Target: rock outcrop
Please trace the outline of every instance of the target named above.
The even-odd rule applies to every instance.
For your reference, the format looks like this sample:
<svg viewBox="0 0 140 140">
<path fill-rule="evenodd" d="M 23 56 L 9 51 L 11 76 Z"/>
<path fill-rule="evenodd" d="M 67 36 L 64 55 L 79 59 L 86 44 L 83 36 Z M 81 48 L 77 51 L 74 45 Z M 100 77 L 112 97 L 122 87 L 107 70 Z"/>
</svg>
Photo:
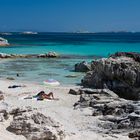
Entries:
<svg viewBox="0 0 140 140">
<path fill-rule="evenodd" d="M 1 95 L 0 93 L 0 101 L 3 100 L 4 100 L 4 95 Z"/>
<path fill-rule="evenodd" d="M 10 54 L 0 53 L 0 58 L 10 58 L 12 56 Z"/>
<path fill-rule="evenodd" d="M 78 72 L 86 72 L 91 71 L 91 65 L 88 63 L 84 61 L 83 62 L 75 64 L 75 71 Z"/>
<path fill-rule="evenodd" d="M 68 93 L 69 94 L 76 95 L 80 95 L 84 93 L 85 92 L 81 89 L 70 89 Z"/>
<path fill-rule="evenodd" d="M 9 45 L 8 40 L 5 39 L 0 37 L 0 46 L 8 46 Z"/>
<path fill-rule="evenodd" d="M 3 121 L 8 119 L 9 117 L 7 112 L 4 108 L 3 110 L 0 110 L 0 122 L 4 122 Z"/>
<path fill-rule="evenodd" d="M 78 91 L 73 89 L 70 89 L 68 94 L 76 95 L 80 95 L 81 94 L 79 90 Z"/>
<path fill-rule="evenodd" d="M 107 88 L 118 94 L 121 97 L 126 99 L 135 100 L 140 100 L 140 60 L 139 62 L 140 54 L 138 53 L 115 53 L 117 54 L 110 56 L 112 57 L 100 59 L 92 62 L 91 67 L 92 67 L 92 71 L 88 72 L 84 78 L 82 80 L 82 84 L 84 87 L 88 87 L 92 88 L 99 89 Z"/>
<path fill-rule="evenodd" d="M 116 53 L 111 55 L 110 57 L 114 58 L 123 56 L 132 58 L 136 61 L 140 62 L 140 53 L 130 52 L 118 52 Z"/>
<path fill-rule="evenodd" d="M 54 58 L 60 56 L 55 52 L 49 52 L 45 54 L 40 54 L 36 56 L 39 58 Z"/>
<path fill-rule="evenodd" d="M 7 58 L 55 58 L 60 56 L 56 53 L 54 52 L 47 52 L 49 53 L 41 54 L 25 54 L 27 55 L 19 54 L 12 54 L 0 53 L 0 58 L 6 59 Z"/>
<path fill-rule="evenodd" d="M 0 102 L 0 122 L 2 122 L 8 119 L 9 117 L 9 115 L 7 111 L 7 104 L 5 102 L 1 101 Z"/>
<path fill-rule="evenodd" d="M 140 130 L 136 130 L 132 132 L 130 132 L 128 136 L 130 137 L 128 138 L 134 138 L 136 140 L 140 140 Z"/>
<path fill-rule="evenodd" d="M 4 100 L 4 94 L 1 90 L 0 92 L 0 101 L 3 100 Z"/>
<path fill-rule="evenodd" d="M 110 92 L 110 91 L 105 89 L 101 90 L 101 89 L 96 90 L 86 89 L 80 89 L 83 90 L 83 94 L 81 94 L 79 101 L 74 104 L 74 108 L 76 109 L 81 108 L 90 108 L 91 111 L 92 109 L 92 115 L 93 117 L 98 116 L 99 122 L 98 120 L 97 127 L 102 128 L 100 131 L 100 132 L 113 134 L 116 133 L 127 133 L 132 131 L 135 129 L 140 129 L 140 102 L 138 101 L 130 101 L 117 97 L 115 93 Z"/>
<path fill-rule="evenodd" d="M 28 140 L 62 140 L 64 137 L 64 133 L 60 128 L 61 125 L 57 122 L 56 122 L 49 117 L 46 116 L 41 113 L 35 111 L 30 108 L 23 109 L 19 108 L 18 108 L 11 110 L 8 114 L 13 116 L 13 121 L 11 122 L 9 127 L 7 127 L 7 130 L 17 135 L 22 135 L 26 137 L 27 139 Z"/>
</svg>

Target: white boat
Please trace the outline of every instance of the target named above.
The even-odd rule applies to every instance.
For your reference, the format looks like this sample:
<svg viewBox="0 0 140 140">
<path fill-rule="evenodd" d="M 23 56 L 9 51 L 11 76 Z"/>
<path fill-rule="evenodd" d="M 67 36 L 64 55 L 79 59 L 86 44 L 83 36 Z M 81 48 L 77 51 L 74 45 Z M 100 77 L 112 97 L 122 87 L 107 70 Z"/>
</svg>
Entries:
<svg viewBox="0 0 140 140">
<path fill-rule="evenodd" d="M 59 86 L 61 84 L 56 80 L 52 79 L 48 79 L 48 80 L 43 81 L 44 85 L 49 86 Z"/>
<path fill-rule="evenodd" d="M 5 46 L 9 45 L 8 40 L 5 39 L 0 37 L 0 46 Z"/>
</svg>

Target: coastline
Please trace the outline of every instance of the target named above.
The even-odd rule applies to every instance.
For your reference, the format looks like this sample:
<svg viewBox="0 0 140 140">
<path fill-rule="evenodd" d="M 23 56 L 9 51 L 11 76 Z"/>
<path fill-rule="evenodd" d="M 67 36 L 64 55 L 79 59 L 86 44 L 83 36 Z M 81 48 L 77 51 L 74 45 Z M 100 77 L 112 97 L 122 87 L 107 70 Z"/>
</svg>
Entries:
<svg viewBox="0 0 140 140">
<path fill-rule="evenodd" d="M 41 83 L 41 84 L 47 79 L 52 79 L 52 78 L 60 82 L 60 84 L 65 85 L 63 86 L 68 85 L 79 84 L 80 80 L 84 74 L 82 73 L 77 73 L 73 71 L 75 63 L 80 62 L 81 58 L 81 57 L 72 58 L 72 56 L 67 56 L 64 57 L 60 55 L 59 57 L 44 57 L 46 58 L 38 57 L 33 58 L 27 57 L 20 57 L 23 55 L 9 54 L 3 54 L 3 52 L 0 56 L 0 63 L 2 63 L 1 69 L 0 70 L 1 74 L 1 78 L 11 78 L 17 80 L 24 81 L 28 81 L 28 80 L 32 82 Z M 19 74 L 19 76 L 16 75 Z M 37 54 L 40 55 L 42 54 Z"/>
<path fill-rule="evenodd" d="M 139 85 L 140 54 L 132 52 L 118 52 L 107 58 L 102 58 L 88 63 L 85 61 L 75 64 L 74 69 L 75 72 L 83 72 L 85 75 L 81 81 L 81 86 L 71 85 L 62 85 L 54 87 L 49 87 L 42 84 L 35 83 L 33 82 L 20 80 L 0 79 L 0 83 L 1 87 L 0 92 L 0 127 L 2 127 L 0 134 L 4 140 L 9 140 L 8 138 L 20 140 L 34 140 L 34 136 L 37 139 L 68 140 L 99 140 L 97 139 L 106 140 L 113 140 L 122 139 L 129 140 L 129 138 L 138 137 L 139 139 L 140 116 L 139 87 L 136 85 Z M 42 100 L 37 100 L 34 96 L 41 91 L 45 91 L 45 93 L 53 92 L 55 100 L 50 100 L 46 99 Z M 8 86 L 17 86 L 11 88 Z M 133 74 L 133 77 L 129 74 Z"/>
<path fill-rule="evenodd" d="M 80 96 L 76 96 L 68 94 L 70 88 L 71 89 L 78 89 L 80 88 L 76 86 L 70 87 L 61 87 L 63 86 L 52 88 L 47 88 L 41 85 L 25 82 L 23 83 L 18 81 L 0 80 L 1 90 L 4 94 L 4 101 L 0 101 L 0 105 L 5 107 L 8 109 L 6 110 L 11 110 L 15 108 L 25 108 L 30 106 L 33 110 L 35 109 L 36 111 L 44 114 L 45 115 L 50 117 L 57 122 L 61 123 L 61 129 L 63 129 L 65 133 L 66 136 L 65 136 L 64 140 L 72 140 L 76 139 L 85 140 L 85 138 L 88 140 L 99 139 L 103 140 L 107 139 L 111 139 L 114 140 L 119 138 L 122 139 L 128 139 L 127 136 L 123 136 L 119 135 L 116 136 L 118 138 L 115 138 L 116 133 L 114 137 L 107 135 L 103 134 L 99 134 L 94 131 L 97 129 L 95 123 L 96 125 L 97 118 L 92 116 L 90 108 L 88 108 L 80 110 L 74 110 L 73 106 L 75 102 L 77 102 Z M 10 123 L 12 120 L 11 116 L 10 119 L 0 122 L 0 128 L 4 128 L 0 131 L 1 138 L 5 140 L 15 140 L 13 139 L 21 140 L 25 140 L 25 137 L 24 137 L 20 135 L 15 135 L 7 131 L 6 128 Z M 30 95 L 34 95 L 40 91 L 43 90 L 47 92 L 51 91 L 53 92 L 55 97 L 60 99 L 57 101 L 51 101 L 47 100 L 39 101 L 32 99 L 34 100 L 24 100 L 23 98 Z M 17 84 L 20 85 L 26 85 L 26 87 L 20 87 L 13 89 L 8 89 L 8 86 L 15 85 Z M 91 125 L 95 130 L 90 129 Z"/>
<path fill-rule="evenodd" d="M 78 1 L 72 0 L 68 1 L 34 0 L 7 0 L 1 1 L 0 8 L 1 13 L 0 32 L 0 140 L 140 140 L 140 14 L 140 0 L 126 1 L 117 0 L 103 1 L 96 0 Z"/>
</svg>

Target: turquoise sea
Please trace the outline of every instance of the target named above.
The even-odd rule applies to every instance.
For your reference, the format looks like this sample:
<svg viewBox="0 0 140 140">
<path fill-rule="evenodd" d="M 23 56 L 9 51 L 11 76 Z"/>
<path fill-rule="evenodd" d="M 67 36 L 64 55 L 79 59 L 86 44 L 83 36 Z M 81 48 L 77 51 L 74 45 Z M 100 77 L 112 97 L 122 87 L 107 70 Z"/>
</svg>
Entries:
<svg viewBox="0 0 140 140">
<path fill-rule="evenodd" d="M 68 56 L 68 58 L 58 59 L 14 59 L 3 62 L 0 67 L 0 75 L 2 78 L 7 77 L 13 77 L 19 80 L 32 81 L 40 83 L 45 80 L 49 78 L 53 78 L 57 80 L 62 84 L 78 84 L 84 74 L 80 73 L 73 72 L 75 62 L 76 63 L 85 60 L 89 62 L 94 59 L 102 57 L 106 57 L 111 54 L 119 51 L 136 52 L 140 52 L 140 33 L 98 33 L 94 34 L 66 33 L 40 33 L 36 35 L 31 35 L 16 33 L 11 34 L 13 35 L 0 35 L 8 40 L 11 45 L 8 47 L 1 47 L 0 52 L 4 53 L 21 54 L 37 54 L 46 53 L 50 51 L 54 51 L 61 55 Z M 65 77 L 69 75 L 75 75 L 78 77 L 72 78 Z M 16 77 L 17 72 L 21 76 Z"/>
</svg>

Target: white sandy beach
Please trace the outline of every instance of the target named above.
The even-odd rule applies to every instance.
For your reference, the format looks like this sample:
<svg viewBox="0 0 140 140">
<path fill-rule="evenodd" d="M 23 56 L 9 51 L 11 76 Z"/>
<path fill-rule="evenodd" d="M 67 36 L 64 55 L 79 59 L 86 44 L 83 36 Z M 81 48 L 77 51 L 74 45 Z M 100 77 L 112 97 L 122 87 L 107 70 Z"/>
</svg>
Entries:
<svg viewBox="0 0 140 140">
<path fill-rule="evenodd" d="M 79 100 L 79 95 L 77 96 L 68 94 L 69 89 L 71 88 L 75 89 L 80 87 L 75 86 L 71 87 L 62 87 L 62 86 L 50 88 L 46 87 L 43 85 L 39 85 L 26 82 L 18 82 L 7 80 L 0 80 L 0 90 L 5 93 L 4 94 L 4 101 L 0 101 L 0 107 L 3 108 L 7 108 L 9 111 L 10 109 L 19 107 L 20 108 L 30 107 L 34 109 L 34 108 L 39 112 L 40 112 L 46 116 L 50 116 L 52 119 L 61 124 L 62 128 L 65 132 L 66 135 L 65 140 L 111 140 L 115 139 L 126 140 L 129 138 L 126 136 L 121 136 L 117 135 L 111 136 L 103 134 L 98 134 L 94 131 L 100 128 L 96 128 L 96 124 L 97 120 L 96 117 L 91 116 L 92 112 L 91 112 L 90 108 L 82 109 L 83 110 L 76 109 L 76 111 L 73 107 L 74 103 Z M 3 121 L 5 122 L 0 122 L 0 140 L 23 140 L 27 139 L 25 137 L 20 135 L 16 135 L 6 130 L 12 119 L 11 117 L 10 119 Z M 24 99 L 24 97 L 36 95 L 36 94 L 43 89 L 46 93 L 50 91 L 54 92 L 54 94 L 55 98 L 59 98 L 59 100 L 58 101 L 52 100 L 48 100 L 38 101 L 35 99 Z M 26 87 L 17 87 L 19 88 L 7 89 L 9 88 L 7 87 L 12 85 L 26 85 Z"/>
<path fill-rule="evenodd" d="M 140 140 L 140 0 L 0 0 L 0 92 L 0 140 Z"/>
</svg>

